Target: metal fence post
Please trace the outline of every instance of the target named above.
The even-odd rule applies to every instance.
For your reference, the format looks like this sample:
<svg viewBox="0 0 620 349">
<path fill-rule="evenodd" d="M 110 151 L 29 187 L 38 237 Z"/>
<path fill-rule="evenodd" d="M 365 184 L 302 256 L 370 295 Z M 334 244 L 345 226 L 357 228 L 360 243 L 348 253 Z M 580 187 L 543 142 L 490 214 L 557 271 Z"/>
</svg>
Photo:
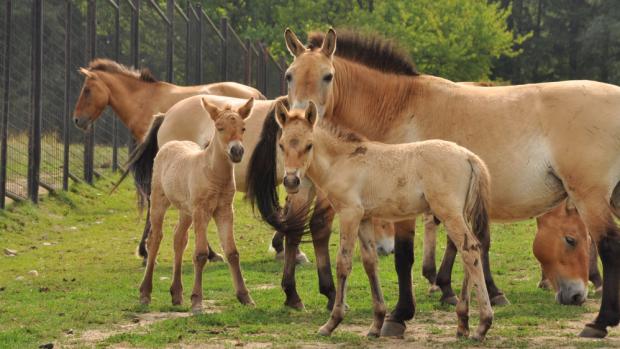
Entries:
<svg viewBox="0 0 620 349">
<path fill-rule="evenodd" d="M 71 46 L 71 7 L 72 5 L 70 1 L 65 1 L 65 49 L 64 62 L 65 66 L 64 77 L 65 81 L 64 90 L 65 103 L 64 108 L 63 133 L 63 171 L 62 186 L 63 190 L 68 190 L 69 174 L 70 140 L 69 131 L 71 115 L 70 106 L 70 90 L 71 86 L 70 82 L 71 72 L 71 56 L 70 52 Z"/>
<path fill-rule="evenodd" d="M 280 94 L 283 95 L 287 94 L 287 85 L 285 77 L 287 66 L 286 59 L 285 61 L 284 57 L 280 57 L 279 62 L 280 67 L 281 71 L 281 75 Z"/>
<path fill-rule="evenodd" d="M 32 3 L 32 40 L 31 61 L 32 65 L 31 70 L 32 75 L 31 96 L 31 117 L 30 134 L 28 146 L 29 151 L 28 164 L 28 197 L 32 202 L 37 203 L 40 177 L 41 147 L 41 122 L 42 106 L 41 102 L 42 94 L 42 38 L 43 34 L 42 29 L 42 0 L 34 0 Z"/>
<path fill-rule="evenodd" d="M 196 65 L 197 69 L 196 73 L 198 78 L 195 81 L 196 84 L 201 84 L 203 81 L 203 54 L 202 49 L 203 45 L 202 40 L 202 31 L 203 27 L 202 10 L 202 6 L 199 4 L 195 4 L 195 11 L 198 17 L 197 19 L 198 29 L 197 27 L 196 54 L 197 63 Z"/>
<path fill-rule="evenodd" d="M 119 166 L 118 163 L 118 148 L 119 142 L 118 137 L 119 123 L 118 118 L 114 117 L 112 127 L 113 125 L 112 134 L 112 171 L 117 171 Z M 114 59 L 118 62 L 120 58 L 120 5 L 115 8 L 115 13 L 114 22 L 115 26 L 114 41 Z"/>
<path fill-rule="evenodd" d="M 11 31 L 11 17 L 12 2 L 11 0 L 7 0 L 5 5 L 6 7 L 5 16 L 5 46 L 3 51 L 4 57 L 4 71 L 3 78 L 4 90 L 1 126 L 2 133 L 0 136 L 0 208 L 5 208 L 6 185 L 7 163 L 7 156 L 8 122 L 9 100 L 9 94 L 10 82 L 9 80 L 11 51 L 10 47 Z"/>
<path fill-rule="evenodd" d="M 190 66 L 192 65 L 191 60 L 191 25 L 193 17 L 191 13 L 191 4 L 188 0 L 186 4 L 186 10 L 187 20 L 186 25 L 185 60 L 185 81 L 184 83 L 188 85 L 192 83 L 193 79 L 190 79 Z"/>
<path fill-rule="evenodd" d="M 131 64 L 136 68 L 138 68 L 139 64 L 140 57 L 139 52 L 139 20 L 140 4 L 140 0 L 133 0 L 133 2 L 135 9 L 132 10 L 131 23 L 131 56 L 132 60 Z"/>
<path fill-rule="evenodd" d="M 252 69 L 252 47 L 250 39 L 246 39 L 245 43 L 246 51 L 247 49 L 246 54 L 244 62 L 244 83 L 249 86 L 251 85 Z"/>
<path fill-rule="evenodd" d="M 229 39 L 228 26 L 228 19 L 224 16 L 220 21 L 220 32 L 223 38 L 221 45 L 222 51 L 221 58 L 221 62 L 220 71 L 221 81 L 228 81 L 227 60 L 228 62 L 228 43 Z"/>
<path fill-rule="evenodd" d="M 95 125 L 92 125 L 89 130 L 85 135 L 84 150 L 84 178 L 87 183 L 92 184 L 93 182 L 94 168 L 94 135 Z M 87 34 L 88 32 L 87 42 L 88 52 L 87 56 L 89 61 L 96 57 L 96 0 L 88 0 L 87 17 Z"/>
<path fill-rule="evenodd" d="M 167 15 L 169 22 L 167 29 L 166 55 L 167 69 L 167 81 L 173 84 L 174 78 L 173 58 L 174 56 L 174 22 L 175 0 L 167 0 Z"/>
</svg>

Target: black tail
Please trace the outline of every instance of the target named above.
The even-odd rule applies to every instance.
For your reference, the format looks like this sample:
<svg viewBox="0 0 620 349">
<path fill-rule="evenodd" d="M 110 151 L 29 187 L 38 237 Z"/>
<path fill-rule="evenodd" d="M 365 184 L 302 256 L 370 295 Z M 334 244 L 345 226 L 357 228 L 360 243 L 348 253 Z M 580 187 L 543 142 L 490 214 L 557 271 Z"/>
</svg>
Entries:
<svg viewBox="0 0 620 349">
<path fill-rule="evenodd" d="M 157 114 L 154 118 L 150 128 L 143 142 L 135 148 L 129 156 L 129 159 L 126 164 L 127 168 L 112 190 L 113 192 L 127 176 L 130 171 L 133 175 L 136 186 L 141 193 L 148 198 L 151 190 L 151 181 L 154 159 L 158 151 L 157 134 L 164 120 L 164 114 Z M 139 200 L 140 208 L 143 208 L 144 200 Z"/>
</svg>

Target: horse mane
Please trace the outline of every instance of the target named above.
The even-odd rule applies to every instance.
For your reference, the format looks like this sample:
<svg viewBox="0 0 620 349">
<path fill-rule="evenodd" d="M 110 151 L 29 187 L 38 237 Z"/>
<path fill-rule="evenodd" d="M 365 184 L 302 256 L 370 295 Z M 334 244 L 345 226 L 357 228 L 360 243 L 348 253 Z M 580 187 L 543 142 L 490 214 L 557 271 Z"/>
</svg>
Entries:
<svg viewBox="0 0 620 349">
<path fill-rule="evenodd" d="M 356 132 L 335 123 L 322 118 L 318 125 L 321 129 L 327 132 L 338 139 L 347 143 L 359 143 L 369 141 L 367 138 Z"/>
<path fill-rule="evenodd" d="M 360 63 L 368 67 L 385 72 L 403 75 L 415 76 L 419 75 L 414 63 L 407 52 L 393 41 L 377 34 L 363 34 L 349 30 L 338 30 L 337 37 L 337 47 L 335 52 L 335 56 Z M 321 32 L 311 32 L 308 36 L 308 48 L 312 50 L 321 49 L 325 34 Z"/>
<path fill-rule="evenodd" d="M 103 58 L 96 58 L 90 62 L 88 66 L 88 70 L 93 71 L 99 71 L 111 73 L 121 74 L 130 77 L 138 79 L 145 82 L 152 83 L 158 82 L 157 78 L 156 78 L 148 68 L 143 68 L 139 70 L 131 68 L 112 60 Z"/>
</svg>

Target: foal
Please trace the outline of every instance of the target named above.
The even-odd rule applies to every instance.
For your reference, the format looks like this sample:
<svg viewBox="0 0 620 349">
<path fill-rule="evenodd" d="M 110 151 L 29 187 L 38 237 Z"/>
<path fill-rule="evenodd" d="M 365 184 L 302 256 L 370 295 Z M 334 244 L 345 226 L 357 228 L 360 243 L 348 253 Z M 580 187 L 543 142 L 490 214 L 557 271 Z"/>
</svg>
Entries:
<svg viewBox="0 0 620 349">
<path fill-rule="evenodd" d="M 209 247 L 206 234 L 208 221 L 213 217 L 217 226 L 221 244 L 226 256 L 232 276 L 237 298 L 243 304 L 252 305 L 254 304 L 245 285 L 239 263 L 239 256 L 233 236 L 233 208 L 232 204 L 235 191 L 235 182 L 233 172 L 233 164 L 241 161 L 244 151 L 241 141 L 245 127 L 245 120 L 250 114 L 253 104 L 253 98 L 236 111 L 231 110 L 230 105 L 221 110 L 202 98 L 202 104 L 213 120 L 216 132 L 208 146 L 203 150 L 193 141 L 171 141 L 162 147 L 155 158 L 153 171 L 150 209 L 152 229 L 147 241 L 148 256 L 146 272 L 140 289 L 141 295 L 141 303 L 148 304 L 151 298 L 153 270 L 162 235 L 162 226 L 166 210 L 172 203 L 179 211 L 179 221 L 175 228 L 174 237 L 174 253 L 173 282 L 170 290 L 173 305 L 181 304 L 183 299 L 181 278 L 182 256 L 188 242 L 188 229 L 193 221 L 196 237 L 195 250 L 193 260 L 194 264 L 195 278 L 191 299 L 193 312 L 200 312 L 202 308 L 202 272 L 208 257 Z"/>
<path fill-rule="evenodd" d="M 386 310 L 377 274 L 377 262 L 372 217 L 393 221 L 413 219 L 421 213 L 431 213 L 444 222 L 449 236 L 460 252 L 465 266 L 465 274 L 461 296 L 456 308 L 458 320 L 457 336 L 469 336 L 469 294 L 473 284 L 475 288 L 480 310 L 480 323 L 473 337 L 482 340 L 492 323 L 493 315 L 480 261 L 480 243 L 478 237 L 488 233 L 488 217 L 486 209 L 488 200 L 489 175 L 485 165 L 475 154 L 451 142 L 436 140 L 396 145 L 388 145 L 369 141 L 349 131 L 345 131 L 324 120 L 317 123 L 317 108 L 311 100 L 305 112 L 296 110 L 289 113 L 281 101 L 276 101 L 276 119 L 282 130 L 278 145 L 284 153 L 285 172 L 284 183 L 287 192 L 294 193 L 299 190 L 300 178 L 308 176 L 340 216 L 341 231 L 339 252 L 337 258 L 337 280 L 336 299 L 329 321 L 318 330 L 321 335 L 330 335 L 343 319 L 347 278 L 351 271 L 355 239 L 359 238 L 364 268 L 368 276 L 372 292 L 374 320 L 367 336 L 380 336 Z M 475 235 L 467 224 L 472 224 Z"/>
</svg>

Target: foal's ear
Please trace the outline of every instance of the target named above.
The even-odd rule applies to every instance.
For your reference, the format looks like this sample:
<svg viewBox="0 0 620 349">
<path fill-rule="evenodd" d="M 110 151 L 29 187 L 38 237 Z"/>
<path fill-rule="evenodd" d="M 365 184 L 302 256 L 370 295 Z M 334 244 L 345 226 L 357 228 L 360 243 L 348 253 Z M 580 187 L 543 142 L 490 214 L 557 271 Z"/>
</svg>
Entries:
<svg viewBox="0 0 620 349">
<path fill-rule="evenodd" d="M 333 55 L 336 49 L 336 44 L 337 38 L 335 30 L 332 28 L 330 28 L 324 38 L 321 50 L 327 57 L 331 58 Z"/>
<path fill-rule="evenodd" d="M 280 100 L 276 100 L 275 111 L 275 119 L 278 124 L 281 128 L 283 128 L 286 122 L 288 115 L 288 111 L 286 107 L 282 101 Z"/>
<path fill-rule="evenodd" d="M 253 107 L 254 99 L 254 97 L 251 97 L 243 106 L 238 109 L 238 113 L 242 119 L 246 119 L 250 114 Z"/>
<path fill-rule="evenodd" d="M 293 31 L 288 28 L 287 28 L 284 33 L 286 45 L 290 53 L 295 57 L 296 57 L 301 54 L 306 50 L 306 48 L 301 42 L 298 38 L 293 32 Z"/>
<path fill-rule="evenodd" d="M 318 115 L 317 107 L 313 101 L 309 101 L 309 104 L 306 110 L 305 115 L 306 120 L 314 127 L 315 126 L 318 119 L 317 115 Z"/>
<path fill-rule="evenodd" d="M 95 76 L 91 71 L 85 68 L 81 67 L 78 70 L 79 73 L 89 78 L 94 78 Z"/>
<path fill-rule="evenodd" d="M 202 104 L 204 108 L 209 114 L 211 118 L 215 121 L 219 118 L 220 110 L 216 105 L 212 104 L 205 98 L 201 98 Z"/>
</svg>

